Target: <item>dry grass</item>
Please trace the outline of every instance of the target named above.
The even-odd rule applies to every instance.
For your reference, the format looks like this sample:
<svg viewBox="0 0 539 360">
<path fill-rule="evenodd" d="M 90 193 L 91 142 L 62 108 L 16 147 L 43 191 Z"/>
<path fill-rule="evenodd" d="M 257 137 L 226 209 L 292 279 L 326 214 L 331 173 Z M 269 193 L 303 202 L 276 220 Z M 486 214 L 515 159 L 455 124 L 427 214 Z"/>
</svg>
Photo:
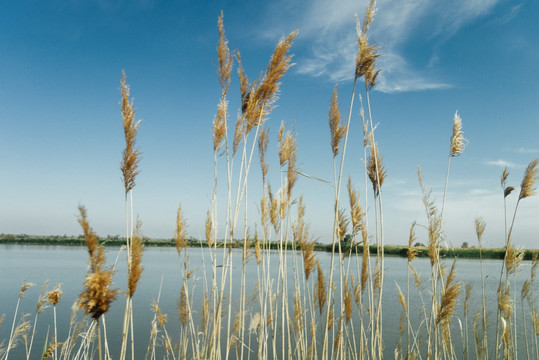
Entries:
<svg viewBox="0 0 539 360">
<path fill-rule="evenodd" d="M 214 158 L 214 191 L 203 230 L 209 248 L 202 248 L 203 262 L 192 268 L 187 243 L 187 224 L 178 205 L 174 239 L 180 262 L 181 280 L 177 305 L 179 328 L 176 334 L 167 330 L 172 321 L 159 306 L 160 294 L 151 306 L 155 320 L 150 324 L 146 358 L 192 359 L 383 359 L 392 354 L 398 359 L 451 359 L 472 357 L 474 352 L 468 344 L 468 314 L 474 314 L 472 322 L 476 358 L 517 358 L 526 352 L 527 358 L 538 357 L 539 316 L 535 305 L 534 284 L 537 259 L 532 263 L 530 277 L 519 290 L 514 285 L 517 274 L 523 263 L 523 253 L 512 244 L 511 237 L 519 202 L 535 194 L 539 160 L 532 161 L 525 171 L 511 224 L 505 231 L 506 250 L 496 301 L 497 311 L 487 322 L 487 300 L 481 262 L 482 304 L 474 310 L 474 289 L 467 283 L 463 296 L 457 275 L 458 261 L 447 270 L 439 252 L 446 240 L 442 225 L 451 158 L 464 154 L 465 143 L 460 115 L 454 114 L 443 201 L 440 207 L 432 197 L 418 166 L 418 175 L 427 224 L 413 223 L 408 234 L 406 288 L 396 284 L 397 297 L 401 310 L 398 344 L 388 343 L 383 309 L 385 265 L 382 187 L 387 176 L 375 136 L 369 97 L 380 71 L 377 67 L 378 45 L 370 43 L 367 33 L 376 13 L 375 2 L 370 1 L 358 31 L 358 47 L 353 90 L 346 125 L 342 119 L 335 85 L 329 109 L 329 139 L 334 168 L 332 185 L 335 197 L 329 206 L 335 210 L 330 269 L 325 269 L 314 250 L 316 241 L 311 237 L 303 197 L 296 193 L 299 170 L 297 134 L 282 123 L 277 133 L 276 154 L 271 153 L 269 129 L 265 123 L 278 98 L 281 80 L 292 65 L 291 47 L 297 31 L 281 39 L 272 54 L 266 69 L 259 78 L 250 82 L 242 65 L 240 52 L 230 50 L 225 33 L 223 13 L 218 18 L 217 75 L 221 92 L 211 133 Z M 104 249 L 89 223 L 86 209 L 80 205 L 78 221 L 82 228 L 89 255 L 89 270 L 76 306 L 86 313 L 86 320 L 78 321 L 73 313 L 65 342 L 57 342 L 56 309 L 63 292 L 59 285 L 38 298 L 34 323 L 50 303 L 54 311 L 54 333 L 44 350 L 43 358 L 86 359 L 97 356 L 111 359 L 104 317 L 120 291 L 112 289 L 114 269 L 106 264 Z M 126 144 L 121 163 L 126 199 L 127 274 L 126 297 L 120 359 L 126 359 L 129 333 L 131 337 L 131 354 L 135 357 L 132 301 L 143 271 L 143 246 L 140 222 L 133 223 L 132 191 L 139 171 L 140 151 L 135 147 L 138 125 L 124 72 L 121 84 L 123 125 Z M 348 202 L 340 201 L 341 182 L 357 81 L 364 80 L 368 111 L 360 110 L 363 135 L 358 141 L 364 153 L 351 155 L 363 159 L 365 192 L 359 193 L 348 178 L 347 188 Z M 29 358 L 33 340 L 28 314 L 18 317 L 18 307 L 31 283 L 21 287 L 7 347 L 0 346 L 0 360 L 7 360 L 10 350 L 20 343 L 25 343 Z M 259 207 L 260 219 L 250 228 L 252 209 L 247 197 L 250 169 L 256 148 L 261 169 L 262 194 Z M 240 97 L 233 137 L 229 137 L 228 94 L 235 62 L 238 67 Z M 428 239 L 430 274 L 419 274 L 412 264 L 417 255 L 416 230 Z M 508 184 L 509 172 L 505 169 L 500 179 L 504 201 L 515 189 Z M 455 320 L 459 302 L 463 300 L 464 323 L 460 338 Z M 231 245 L 239 237 L 245 240 L 241 260 L 236 260 Z M 485 223 L 477 217 L 475 227 L 481 255 Z M 522 315 L 526 342 L 519 344 L 517 314 Z M 217 183 L 225 169 L 226 193 L 218 197 Z M 271 158 L 278 159 L 278 173 L 274 178 L 270 171 Z M 494 340 L 488 339 L 486 329 L 495 323 L 497 335 Z M 302 256 L 295 256 L 287 248 L 291 244 L 299 247 Z M 342 250 L 347 232 L 351 235 L 346 254 Z M 271 252 L 270 241 L 279 243 L 277 253 Z M 521 309 L 517 308 L 516 291 L 520 291 Z M 371 257 L 370 244 L 377 245 L 376 255 Z M 256 286 L 249 288 L 248 278 L 256 278 Z M 416 293 L 420 301 L 412 302 L 409 295 Z M 216 204 L 224 198 L 223 212 Z M 224 241 L 217 241 L 217 233 L 224 234 Z M 271 183 L 276 178 L 281 181 L 272 188 Z M 369 180 L 374 193 L 367 191 Z M 430 275 L 430 284 L 422 279 Z"/>
</svg>

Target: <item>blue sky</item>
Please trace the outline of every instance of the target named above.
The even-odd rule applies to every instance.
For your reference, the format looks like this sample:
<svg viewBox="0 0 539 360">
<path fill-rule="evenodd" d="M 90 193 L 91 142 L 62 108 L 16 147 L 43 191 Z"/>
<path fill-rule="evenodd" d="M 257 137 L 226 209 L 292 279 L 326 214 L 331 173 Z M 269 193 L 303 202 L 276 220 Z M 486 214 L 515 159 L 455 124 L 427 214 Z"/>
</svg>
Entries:
<svg viewBox="0 0 539 360">
<path fill-rule="evenodd" d="M 292 0 L 262 1 L 162 1 L 80 0 L 22 1 L 6 0 L 0 15 L 0 233 L 80 234 L 76 218 L 78 204 L 86 205 L 92 226 L 101 235 L 124 233 L 124 197 L 119 163 L 124 143 L 119 101 L 121 72 L 124 68 L 141 124 L 137 143 L 143 155 L 134 195 L 136 212 L 141 217 L 145 236 L 167 238 L 173 236 L 176 208 L 181 201 L 191 236 L 204 237 L 204 219 L 211 202 L 213 171 L 211 128 L 220 92 L 215 72 L 218 16 L 222 9 L 230 48 L 240 50 L 247 73 L 252 80 L 262 72 L 279 38 L 299 27 L 300 32 L 291 50 L 296 65 L 284 76 L 278 106 L 270 116 L 270 181 L 275 189 L 279 187 L 279 176 L 276 137 L 281 120 L 294 129 L 298 137 L 298 166 L 303 173 L 327 180 L 333 179 L 327 115 L 333 87 L 338 83 L 341 112 L 348 113 L 356 48 L 354 12 L 362 17 L 367 1 Z M 387 1 L 378 1 L 378 10 L 369 38 L 381 47 L 379 83 L 371 94 L 374 122 L 379 123 L 376 134 L 388 174 L 383 190 L 386 243 L 406 244 L 410 223 L 427 224 L 416 174 L 417 163 L 422 167 L 424 180 L 432 189 L 433 198 L 441 202 L 453 116 L 457 109 L 463 120 L 464 136 L 470 141 L 463 155 L 452 160 L 444 225 L 448 240 L 458 247 L 464 240 L 475 245 L 474 218 L 481 215 L 487 223 L 486 246 L 503 245 L 503 200 L 498 178 L 506 165 L 510 171 L 509 184 L 519 186 L 526 165 L 539 155 L 539 84 L 537 80 L 539 57 L 538 1 L 481 0 L 435 1 L 429 0 Z M 304 195 L 312 236 L 325 243 L 331 235 L 333 191 L 330 185 L 300 177 L 295 195 Z M 538 197 L 522 200 L 513 234 L 516 245 L 537 248 Z M 364 194 L 358 101 L 356 97 L 344 172 Z M 260 173 L 258 163 L 253 167 L 248 202 L 251 230 L 258 215 Z M 231 122 L 235 121 L 239 102 L 238 81 L 234 77 L 229 98 Z M 417 232 L 418 240 L 425 242 L 426 232 L 421 226 Z M 508 206 L 511 213 L 518 195 L 510 196 Z M 221 185 L 226 175 L 220 158 Z M 226 196 L 222 191 L 219 200 L 221 212 Z"/>
</svg>

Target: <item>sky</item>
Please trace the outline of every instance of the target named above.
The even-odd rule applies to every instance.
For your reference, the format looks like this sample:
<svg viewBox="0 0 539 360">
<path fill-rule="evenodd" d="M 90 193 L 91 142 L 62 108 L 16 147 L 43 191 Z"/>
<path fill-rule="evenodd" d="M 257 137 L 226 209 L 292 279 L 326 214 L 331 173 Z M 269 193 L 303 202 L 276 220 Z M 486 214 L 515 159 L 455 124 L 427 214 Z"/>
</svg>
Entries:
<svg viewBox="0 0 539 360">
<path fill-rule="evenodd" d="M 283 78 L 279 98 L 265 126 L 270 129 L 269 181 L 275 192 L 281 184 L 276 137 L 281 121 L 297 135 L 299 171 L 327 182 L 300 176 L 293 195 L 296 200 L 303 194 L 311 237 L 323 243 L 331 241 L 334 197 L 328 114 L 333 89 L 337 84 L 341 111 L 347 119 L 352 95 L 355 54 L 357 50 L 355 12 L 361 20 L 367 4 L 366 0 L 184 1 L 128 0 L 5 0 L 0 15 L 0 233 L 46 235 L 81 235 L 77 219 L 79 205 L 86 206 L 91 225 L 100 236 L 124 234 L 124 190 L 119 166 L 124 143 L 119 101 L 121 73 L 125 69 L 140 126 L 136 144 L 143 154 L 133 195 L 135 212 L 141 220 L 144 235 L 153 238 L 172 238 L 177 209 L 180 202 L 190 236 L 204 239 L 204 222 L 211 203 L 213 187 L 213 154 L 211 130 L 221 92 L 216 74 L 217 19 L 222 10 L 229 48 L 240 51 L 247 75 L 253 80 L 263 72 L 279 39 L 296 29 L 300 31 L 291 49 L 294 65 Z M 486 222 L 484 246 L 499 247 L 504 245 L 504 205 L 499 176 L 506 166 L 510 173 L 508 184 L 518 188 L 507 200 L 507 219 L 512 220 L 522 176 L 528 163 L 539 157 L 539 84 L 537 80 L 539 59 L 539 2 L 500 0 L 380 0 L 368 38 L 380 47 L 378 83 L 370 94 L 375 133 L 388 175 L 382 189 L 385 243 L 407 244 L 410 225 L 416 220 L 418 242 L 427 242 L 427 221 L 417 177 L 418 165 L 439 209 L 442 202 L 453 117 L 458 110 L 467 144 L 464 154 L 451 160 L 443 227 L 449 245 L 477 244 L 473 219 L 481 216 Z M 365 99 L 364 85 L 360 84 L 354 98 L 343 176 L 350 177 L 370 215 L 370 228 L 374 229 L 374 210 L 370 185 L 365 192 L 359 94 Z M 513 242 L 517 247 L 539 248 L 539 197 L 522 199 L 515 219 Z M 259 229 L 260 169 L 256 156 L 250 171 L 247 202 L 249 230 Z M 227 197 L 225 155 L 218 158 L 218 229 L 223 229 Z M 231 132 L 239 110 L 239 87 L 235 67 L 228 100 Z M 233 176 L 237 176 L 240 160 L 236 158 Z"/>
</svg>

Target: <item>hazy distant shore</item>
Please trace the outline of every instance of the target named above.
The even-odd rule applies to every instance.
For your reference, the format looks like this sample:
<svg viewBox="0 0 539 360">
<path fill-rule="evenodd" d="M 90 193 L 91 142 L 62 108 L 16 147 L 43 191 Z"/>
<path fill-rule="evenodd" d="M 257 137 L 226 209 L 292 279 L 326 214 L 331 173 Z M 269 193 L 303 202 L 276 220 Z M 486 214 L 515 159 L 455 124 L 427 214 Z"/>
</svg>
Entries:
<svg viewBox="0 0 539 360">
<path fill-rule="evenodd" d="M 0 234 L 0 244 L 25 245 L 50 245 L 73 246 L 82 246 L 86 245 L 83 236 L 71 236 L 67 235 L 55 236 L 47 236 Z M 505 249 L 501 248 L 486 248 L 480 249 L 476 247 L 469 247 L 467 248 L 443 248 L 439 250 L 442 257 L 475 258 L 494 259 L 504 259 Z M 384 255 L 389 255 L 406 257 L 408 253 L 408 247 L 399 245 L 388 245 L 384 247 Z M 174 239 L 157 239 L 145 238 L 144 241 L 145 246 L 160 247 L 175 247 Z M 99 242 L 107 246 L 121 246 L 125 244 L 125 238 L 117 236 L 108 236 L 99 238 Z M 207 247 L 206 242 L 191 237 L 188 241 L 188 246 L 193 247 Z M 539 256 L 539 249 L 523 249 L 524 255 L 524 260 L 531 260 L 535 254 Z M 418 257 L 428 257 L 428 248 L 421 246 L 414 247 Z M 331 244 L 316 243 L 315 248 L 316 251 L 326 251 L 331 252 L 332 248 Z M 341 249 L 343 254 L 350 253 L 350 243 L 341 243 Z M 231 245 L 234 248 L 244 248 L 243 240 L 234 240 Z M 358 245 L 353 247 L 352 251 L 362 253 L 364 246 Z M 267 245 L 272 249 L 278 249 L 279 242 L 272 242 Z M 376 246 L 372 245 L 370 249 L 371 254 L 376 254 Z M 288 249 L 293 249 L 293 245 L 289 242 Z M 250 246 L 254 248 L 254 241 L 251 240 Z M 298 245 L 295 250 L 300 250 Z"/>
</svg>

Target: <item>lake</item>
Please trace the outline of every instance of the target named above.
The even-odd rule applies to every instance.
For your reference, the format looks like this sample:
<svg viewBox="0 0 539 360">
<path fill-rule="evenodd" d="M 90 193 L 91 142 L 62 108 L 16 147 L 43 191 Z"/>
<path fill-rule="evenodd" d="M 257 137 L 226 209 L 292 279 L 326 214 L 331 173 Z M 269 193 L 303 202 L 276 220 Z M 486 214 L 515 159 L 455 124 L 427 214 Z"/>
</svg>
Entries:
<svg viewBox="0 0 539 360">
<path fill-rule="evenodd" d="M 0 342 L 9 338 L 15 308 L 20 287 L 25 281 L 37 284 L 28 290 L 20 305 L 19 314 L 28 313 L 33 322 L 37 302 L 42 285 L 49 280 L 49 291 L 58 283 L 62 284 L 63 295 L 57 307 L 58 337 L 61 342 L 67 337 L 72 307 L 81 291 L 89 267 L 86 247 L 7 245 L 0 245 L 0 315 L 5 314 L 4 322 L 0 328 Z M 144 249 L 143 262 L 144 270 L 134 298 L 135 330 L 135 342 L 137 358 L 144 358 L 147 346 L 154 314 L 151 308 L 152 302 L 156 300 L 162 283 L 159 305 L 163 313 L 168 314 L 167 330 L 174 344 L 178 339 L 180 326 L 176 309 L 181 290 L 183 259 L 179 258 L 175 248 L 158 248 L 148 247 Z M 393 358 L 393 352 L 399 336 L 399 321 L 402 308 L 397 300 L 396 282 L 406 294 L 407 258 L 386 257 L 383 308 L 385 358 Z M 479 260 L 461 260 L 456 263 L 456 280 L 472 284 L 474 290 L 469 303 L 469 324 L 471 333 L 471 319 L 481 305 L 481 281 Z M 206 248 L 203 262 L 202 249 L 190 248 L 185 251 L 189 257 L 189 269 L 194 269 L 192 278 L 195 282 L 193 310 L 200 315 L 204 280 L 203 266 L 209 267 L 210 262 Z M 112 357 L 117 359 L 126 296 L 120 294 L 106 315 L 107 334 Z M 502 260 L 484 260 L 483 264 L 489 312 L 495 320 L 496 309 L 496 296 Z M 53 332 L 52 311 L 49 307 L 38 319 L 35 341 L 32 352 L 32 359 L 39 356 L 48 332 Z M 430 263 L 428 258 L 414 260 L 413 266 L 423 278 L 423 297 L 427 302 L 430 298 Z M 421 300 L 412 280 L 410 300 L 411 316 L 410 320 L 416 327 L 419 322 Z M 125 251 L 120 254 L 114 278 L 114 288 L 126 289 Z M 241 250 L 233 250 L 233 294 L 240 294 Z M 529 278 L 530 262 L 524 262 L 513 286 L 520 299 L 520 290 L 524 281 Z M 257 278 L 256 262 L 253 257 L 248 264 L 246 281 L 248 292 L 254 289 Z M 321 266 L 325 273 L 329 272 L 331 255 L 327 253 L 317 253 Z M 114 263 L 119 253 L 120 248 L 106 247 L 108 265 Z M 270 276 L 277 279 L 278 259 L 276 252 L 271 252 L 272 264 Z M 10 358 L 16 359 L 25 357 L 24 344 L 20 344 L 10 354 Z M 462 313 L 464 290 L 463 285 L 455 316 L 464 324 Z M 294 257 L 301 268 L 301 256 L 289 252 L 287 260 L 292 270 Z M 294 282 L 293 274 L 291 270 L 288 282 L 289 294 L 293 294 Z M 489 336 L 494 336 L 495 323 L 489 323 Z M 455 342 L 455 348 L 461 348 L 460 335 Z M 468 343 L 473 349 L 473 334 Z M 443 260 L 449 267 L 452 260 Z M 458 324 L 454 336 L 459 335 Z M 355 266 L 353 258 L 351 266 Z M 520 311 L 517 316 L 522 317 Z"/>
</svg>

